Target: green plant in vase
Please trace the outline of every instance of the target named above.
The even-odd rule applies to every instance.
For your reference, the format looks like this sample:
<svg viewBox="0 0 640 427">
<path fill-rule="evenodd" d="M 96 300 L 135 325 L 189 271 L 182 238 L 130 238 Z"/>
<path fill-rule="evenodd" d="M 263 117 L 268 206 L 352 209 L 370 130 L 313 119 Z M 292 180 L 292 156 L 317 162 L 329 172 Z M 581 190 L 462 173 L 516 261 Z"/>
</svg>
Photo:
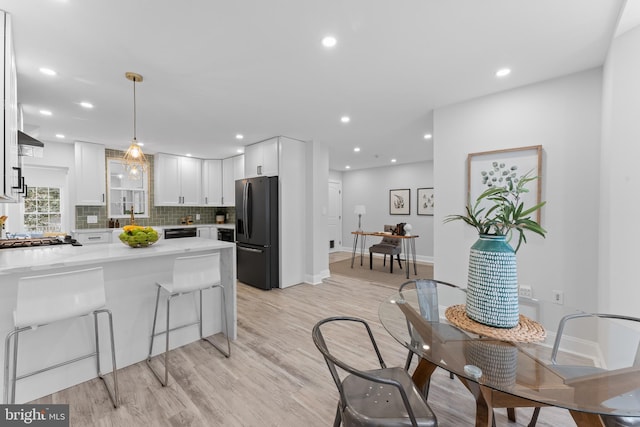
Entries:
<svg viewBox="0 0 640 427">
<path fill-rule="evenodd" d="M 510 242 L 514 231 L 518 233 L 518 242 L 514 251 L 517 252 L 522 243 L 526 243 L 525 231 L 529 231 L 545 237 L 546 231 L 531 216 L 546 204 L 545 200 L 525 210 L 521 195 L 529 192 L 525 185 L 537 179 L 528 173 L 518 179 L 505 179 L 506 185 L 502 187 L 491 186 L 478 196 L 472 207 L 469 203 L 466 207 L 467 215 L 450 215 L 445 218 L 444 223 L 461 220 L 475 228 L 480 235 L 489 235 L 506 236 Z"/>
<path fill-rule="evenodd" d="M 546 202 L 540 202 L 531 207 L 526 208 L 521 196 L 529 191 L 525 186 L 538 178 L 528 173 L 518 178 L 513 172 L 503 180 L 504 186 L 488 184 L 488 188 L 478 196 L 473 205 L 469 203 L 466 207 L 466 215 L 450 215 L 445 218 L 444 223 L 461 220 L 475 228 L 479 234 L 479 238 L 470 250 L 466 310 L 469 318 L 485 325 L 503 328 L 517 327 L 519 316 L 517 270 L 515 254 L 526 240 L 526 231 L 545 237 L 547 231 L 532 217 Z M 515 251 L 509 243 L 517 234 L 517 243 Z"/>
</svg>

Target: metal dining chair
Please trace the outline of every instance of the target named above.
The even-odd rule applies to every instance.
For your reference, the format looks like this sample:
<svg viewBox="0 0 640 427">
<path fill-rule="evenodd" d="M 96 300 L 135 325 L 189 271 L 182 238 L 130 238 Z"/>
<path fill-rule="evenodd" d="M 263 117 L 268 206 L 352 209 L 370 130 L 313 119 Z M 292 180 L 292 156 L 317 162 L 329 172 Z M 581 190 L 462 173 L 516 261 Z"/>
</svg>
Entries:
<svg viewBox="0 0 640 427">
<path fill-rule="evenodd" d="M 414 279 L 402 283 L 399 288 L 399 294 L 402 295 L 403 290 L 410 288 L 415 289 L 418 294 L 418 302 L 420 311 L 423 318 L 433 324 L 438 323 L 438 325 L 433 326 L 444 329 L 457 329 L 447 324 L 439 324 L 439 309 L 437 285 L 449 286 L 456 289 L 460 287 L 450 283 L 433 279 Z M 421 342 L 410 323 L 407 320 L 407 326 L 412 339 L 412 344 L 418 345 Z M 404 369 L 408 371 L 410 367 L 415 351 L 409 350 L 407 356 Z M 426 398 L 428 396 L 429 382 L 427 382 L 423 391 Z M 450 379 L 454 379 L 454 374 L 449 372 Z"/>
<path fill-rule="evenodd" d="M 400 367 L 387 367 L 383 359 L 369 326 L 364 320 L 353 317 L 331 317 L 319 321 L 313 328 L 312 335 L 314 343 L 323 356 L 340 394 L 333 426 L 338 427 L 342 424 L 345 427 L 433 427 L 437 426 L 436 417 L 406 371 Z M 359 370 L 339 359 L 330 351 L 325 340 L 322 330 L 329 322 L 339 326 L 344 341 L 344 331 L 349 325 L 360 324 L 366 331 L 380 368 L 371 370 Z M 364 347 L 357 347 L 360 352 L 364 351 Z M 348 342 L 352 346 L 356 346 L 354 342 Z"/>
<path fill-rule="evenodd" d="M 567 323 L 572 320 L 595 317 L 634 322 L 640 322 L 640 318 L 613 314 L 597 313 L 578 313 L 564 316 L 560 321 L 552 350 L 551 359 L 551 368 L 566 379 L 579 377 L 605 371 L 605 369 L 593 366 L 577 365 L 564 365 L 556 363 L 560 344 L 565 327 Z M 605 427 L 633 427 L 640 426 L 640 417 L 615 416 L 609 415 L 601 415 Z M 537 421 L 541 407 L 536 407 L 534 411 L 528 427 L 534 427 Z M 633 366 L 640 367 L 640 346 L 639 344 L 634 361 Z"/>
</svg>

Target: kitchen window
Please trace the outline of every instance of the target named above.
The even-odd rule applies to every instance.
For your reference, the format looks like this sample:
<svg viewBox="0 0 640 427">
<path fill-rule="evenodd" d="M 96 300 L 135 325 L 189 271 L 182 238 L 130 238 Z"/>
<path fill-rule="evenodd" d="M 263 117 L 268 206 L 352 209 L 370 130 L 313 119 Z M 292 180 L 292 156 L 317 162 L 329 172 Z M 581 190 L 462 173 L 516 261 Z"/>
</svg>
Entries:
<svg viewBox="0 0 640 427">
<path fill-rule="evenodd" d="M 108 183 L 108 218 L 126 218 L 130 217 L 132 208 L 135 217 L 149 217 L 149 195 L 148 172 L 142 173 L 140 177 L 136 179 L 131 179 L 125 168 L 124 163 L 119 159 L 108 159 L 107 165 Z"/>
<path fill-rule="evenodd" d="M 61 221 L 61 189 L 56 187 L 28 187 L 26 196 L 24 200 L 24 227 L 26 232 L 38 232 L 42 233 L 49 232 L 62 232 Z"/>
</svg>

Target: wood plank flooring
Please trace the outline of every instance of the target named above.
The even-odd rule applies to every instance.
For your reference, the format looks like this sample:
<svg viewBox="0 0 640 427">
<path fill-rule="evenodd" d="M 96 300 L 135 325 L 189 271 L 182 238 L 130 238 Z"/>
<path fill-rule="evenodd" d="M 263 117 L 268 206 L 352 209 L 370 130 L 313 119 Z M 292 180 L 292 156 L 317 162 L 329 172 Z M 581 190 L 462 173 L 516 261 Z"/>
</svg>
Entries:
<svg viewBox="0 0 640 427">
<path fill-rule="evenodd" d="M 320 319 L 335 315 L 351 315 L 361 317 L 369 321 L 388 366 L 403 366 L 407 351 L 388 335 L 379 322 L 377 313 L 378 303 L 394 292 L 396 288 L 335 275 L 322 284 L 314 286 L 303 284 L 282 290 L 263 291 L 238 283 L 238 339 L 232 343 L 232 356 L 227 359 L 205 342 L 196 342 L 170 352 L 171 369 L 170 386 L 162 388 L 143 362 L 118 370 L 122 405 L 114 410 L 100 380 L 96 379 L 40 399 L 33 403 L 70 403 L 71 426 L 288 426 L 321 427 L 332 426 L 338 395 L 326 365 L 311 339 L 312 326 Z M 446 372 L 437 370 L 433 378 L 428 401 L 436 414 L 440 426 L 474 426 L 475 406 L 471 396 L 458 380 L 450 380 Z M 543 408 L 537 426 L 575 426 L 567 411 L 555 408 Z M 527 426 L 532 409 L 517 409 L 518 423 L 508 422 L 505 410 L 496 410 L 497 426 Z M 356 343 L 361 335 L 342 334 L 340 349 L 355 359 L 362 350 Z M 351 255 L 345 253 L 332 255 L 332 260 Z"/>
</svg>

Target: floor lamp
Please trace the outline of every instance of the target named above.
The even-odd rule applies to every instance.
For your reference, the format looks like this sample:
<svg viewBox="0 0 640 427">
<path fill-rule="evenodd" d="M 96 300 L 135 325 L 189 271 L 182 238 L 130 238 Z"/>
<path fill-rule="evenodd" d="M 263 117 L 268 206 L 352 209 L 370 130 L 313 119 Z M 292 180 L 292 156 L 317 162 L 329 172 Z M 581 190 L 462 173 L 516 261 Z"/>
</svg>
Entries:
<svg viewBox="0 0 640 427">
<path fill-rule="evenodd" d="M 358 214 L 358 227 L 357 231 L 362 231 L 361 224 L 361 219 L 362 215 L 366 214 L 366 209 L 364 205 L 356 205 L 354 209 L 354 212 L 357 216 Z"/>
</svg>

